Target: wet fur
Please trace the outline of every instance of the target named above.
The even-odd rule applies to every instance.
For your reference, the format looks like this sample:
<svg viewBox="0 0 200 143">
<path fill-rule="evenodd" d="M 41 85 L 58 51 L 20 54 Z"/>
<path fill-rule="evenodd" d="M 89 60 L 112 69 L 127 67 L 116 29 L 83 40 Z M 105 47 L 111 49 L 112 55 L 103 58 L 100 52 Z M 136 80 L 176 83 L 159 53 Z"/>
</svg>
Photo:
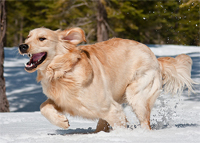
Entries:
<svg viewBox="0 0 200 143">
<path fill-rule="evenodd" d="M 191 91 L 193 82 L 190 77 L 192 61 L 190 57 L 186 55 L 180 55 L 175 58 L 167 57 L 157 59 L 150 49 L 144 44 L 131 40 L 116 38 L 111 39 L 107 41 L 98 43 L 91 45 L 75 46 L 85 40 L 85 36 L 83 30 L 79 28 L 73 28 L 62 31 L 54 31 L 44 28 L 38 28 L 31 31 L 25 43 L 29 45 L 28 53 L 32 54 L 47 51 L 47 59 L 35 69 L 27 72 L 34 72 L 36 69 L 38 73 L 37 81 L 41 82 L 44 94 L 49 98 L 40 107 L 42 114 L 53 124 L 65 129 L 69 127 L 69 122 L 63 114 L 68 113 L 73 116 L 79 116 L 90 119 L 99 119 L 96 132 L 102 131 L 109 131 L 109 125 L 113 127 L 126 127 L 126 117 L 121 106 L 122 103 L 127 103 L 130 105 L 137 116 L 141 124 L 141 126 L 147 129 L 151 129 L 150 124 L 150 116 L 152 108 L 163 87 L 166 92 L 170 92 L 174 94 L 182 90 L 186 85 Z M 42 42 L 37 39 L 42 36 L 48 39 Z"/>
</svg>

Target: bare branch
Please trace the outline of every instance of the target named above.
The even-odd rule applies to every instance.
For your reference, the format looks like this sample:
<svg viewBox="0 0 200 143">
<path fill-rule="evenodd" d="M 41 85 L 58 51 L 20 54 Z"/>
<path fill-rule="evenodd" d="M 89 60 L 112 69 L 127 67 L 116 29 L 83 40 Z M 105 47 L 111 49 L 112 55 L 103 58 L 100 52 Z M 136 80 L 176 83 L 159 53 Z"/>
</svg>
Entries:
<svg viewBox="0 0 200 143">
<path fill-rule="evenodd" d="M 182 3 L 184 4 L 180 5 L 180 9 L 181 8 L 188 6 L 192 3 L 194 3 L 194 4 L 193 8 L 194 7 L 199 3 L 195 0 L 190 0 L 186 3 Z"/>
<path fill-rule="evenodd" d="M 85 2 L 78 4 L 74 5 L 70 5 L 69 8 L 66 8 L 66 11 L 61 12 L 60 14 L 54 15 L 54 17 L 59 17 L 65 14 L 68 14 L 71 9 L 75 8 L 86 5 L 87 6 L 88 5 L 87 2 Z"/>
<path fill-rule="evenodd" d="M 88 22 L 81 23 L 77 23 L 76 25 L 77 27 L 89 24 L 90 23 L 92 23 L 92 21 L 88 21 Z"/>
<path fill-rule="evenodd" d="M 88 41 L 89 38 L 95 30 L 93 29 L 91 29 L 88 33 L 86 37 L 86 40 L 89 45 L 89 39 Z"/>
<path fill-rule="evenodd" d="M 103 21 L 104 23 L 108 29 L 112 34 L 114 36 L 115 36 L 115 32 L 111 29 L 108 23 L 104 20 Z"/>
</svg>

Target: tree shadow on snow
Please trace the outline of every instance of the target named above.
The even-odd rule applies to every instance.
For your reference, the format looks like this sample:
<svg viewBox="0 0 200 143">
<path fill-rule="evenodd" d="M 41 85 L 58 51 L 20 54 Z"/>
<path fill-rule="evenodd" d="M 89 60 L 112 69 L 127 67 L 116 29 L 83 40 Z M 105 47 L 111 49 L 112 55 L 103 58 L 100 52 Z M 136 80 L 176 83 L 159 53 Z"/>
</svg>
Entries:
<svg viewBox="0 0 200 143">
<path fill-rule="evenodd" d="M 94 134 L 94 132 L 95 130 L 91 128 L 86 129 L 76 128 L 76 129 L 60 130 L 56 130 L 55 133 L 50 133 L 47 135 L 64 135 L 62 136 L 69 135 L 76 135 L 74 134 L 81 135 L 90 134 Z M 199 126 L 198 124 L 192 124 L 187 123 L 183 124 L 175 124 L 175 126 L 165 125 L 155 124 L 151 125 L 152 130 L 160 130 L 174 127 L 178 128 L 182 128 L 195 127 L 195 128 Z M 137 127 L 133 126 L 135 127 L 128 128 L 132 130 L 133 130 L 137 128 Z"/>
<path fill-rule="evenodd" d="M 36 82 L 36 78 L 37 74 L 36 72 L 32 73 L 27 73 L 24 69 L 24 63 L 28 62 L 29 59 L 28 56 L 23 56 L 19 55 L 18 50 L 17 48 L 5 48 L 5 61 L 4 74 L 6 81 L 6 91 L 7 97 L 9 101 L 11 111 L 18 112 L 28 112 L 39 111 L 40 106 L 42 102 L 43 102 L 48 98 L 42 93 L 42 89 L 41 84 Z"/>
<path fill-rule="evenodd" d="M 160 125 L 158 124 L 160 123 L 151 125 L 152 130 L 158 130 L 170 128 L 174 127 L 178 128 L 182 128 L 193 127 L 197 127 L 200 125 L 196 124 L 191 124 L 187 123 L 183 124 L 175 124 L 174 126 L 166 125 Z"/>
<path fill-rule="evenodd" d="M 79 128 L 74 129 L 62 130 L 56 130 L 55 133 L 49 134 L 47 135 L 68 135 L 81 134 L 81 135 L 86 134 L 90 134 L 94 133 L 95 130 L 90 127 L 91 128 L 85 129 L 81 128 L 83 129 Z"/>
</svg>

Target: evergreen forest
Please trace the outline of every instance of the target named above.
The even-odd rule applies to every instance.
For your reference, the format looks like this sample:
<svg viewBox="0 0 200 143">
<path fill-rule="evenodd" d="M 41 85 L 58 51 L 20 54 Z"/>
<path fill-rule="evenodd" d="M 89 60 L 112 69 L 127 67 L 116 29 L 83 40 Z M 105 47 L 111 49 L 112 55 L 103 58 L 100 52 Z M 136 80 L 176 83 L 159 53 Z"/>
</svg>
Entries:
<svg viewBox="0 0 200 143">
<path fill-rule="evenodd" d="M 93 43 L 109 39 L 109 38 L 116 37 L 135 40 L 147 44 L 168 44 L 191 45 L 195 45 L 200 46 L 200 5 L 199 0 L 6 0 L 7 12 L 7 21 L 6 44 L 7 47 L 17 46 L 25 40 L 30 30 L 39 27 L 45 27 L 53 30 L 70 28 L 71 27 L 81 27 L 85 32 L 87 43 Z"/>
</svg>

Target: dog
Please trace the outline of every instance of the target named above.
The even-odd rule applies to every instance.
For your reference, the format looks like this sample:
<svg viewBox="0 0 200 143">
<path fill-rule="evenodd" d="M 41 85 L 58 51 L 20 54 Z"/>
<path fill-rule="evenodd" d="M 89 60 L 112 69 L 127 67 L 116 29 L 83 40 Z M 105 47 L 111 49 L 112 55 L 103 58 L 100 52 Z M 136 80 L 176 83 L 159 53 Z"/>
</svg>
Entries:
<svg viewBox="0 0 200 143">
<path fill-rule="evenodd" d="M 80 28 L 72 28 L 61 31 L 61 30 L 53 31 L 43 27 L 31 30 L 25 42 L 19 46 L 19 50 L 20 54 L 26 54 L 30 57 L 30 61 L 25 64 L 25 70 L 30 73 L 37 71 L 37 81 L 41 83 L 43 92 L 48 98 L 40 107 L 41 114 L 47 118 L 51 123 L 62 128 L 66 129 L 70 126 L 68 120 L 64 114 L 67 113 L 73 116 L 80 116 L 89 119 L 99 119 L 95 132 L 103 131 L 108 132 L 111 128 L 126 127 L 127 121 L 121 103 L 128 103 L 132 108 L 140 122 L 141 127 L 147 129 L 151 130 L 150 121 L 151 110 L 157 98 L 163 89 L 167 93 L 177 94 L 182 92 L 186 86 L 189 91 L 193 91 L 192 86 L 193 82 L 191 78 L 191 72 L 192 60 L 188 55 L 182 54 L 174 58 L 168 57 L 156 58 L 150 48 L 143 44 L 133 40 L 117 38 L 113 38 L 109 40 L 90 45 L 76 46 L 85 40 L 86 43 L 84 31 Z"/>
</svg>

